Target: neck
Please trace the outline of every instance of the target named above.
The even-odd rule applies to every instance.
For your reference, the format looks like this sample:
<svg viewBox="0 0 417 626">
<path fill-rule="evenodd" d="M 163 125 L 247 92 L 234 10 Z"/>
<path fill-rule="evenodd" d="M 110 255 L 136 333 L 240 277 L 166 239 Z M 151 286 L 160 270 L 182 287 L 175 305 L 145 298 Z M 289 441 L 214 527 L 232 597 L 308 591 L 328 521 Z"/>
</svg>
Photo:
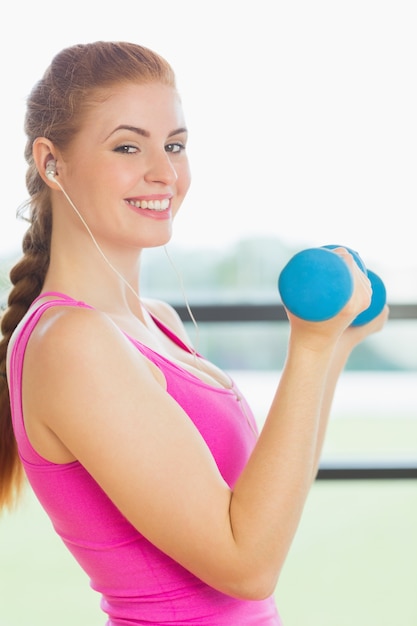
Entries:
<svg viewBox="0 0 417 626">
<path fill-rule="evenodd" d="M 77 240 L 76 246 L 67 240 L 56 241 L 53 236 L 51 243 L 51 255 L 49 267 L 43 288 L 46 291 L 60 291 L 80 300 L 84 301 L 98 309 L 108 313 L 120 315 L 128 312 L 132 313 L 137 317 L 142 317 L 139 286 L 140 255 L 137 251 L 125 250 L 123 255 L 108 252 L 100 247 L 100 251 L 94 247 L 90 240 L 82 241 Z"/>
</svg>

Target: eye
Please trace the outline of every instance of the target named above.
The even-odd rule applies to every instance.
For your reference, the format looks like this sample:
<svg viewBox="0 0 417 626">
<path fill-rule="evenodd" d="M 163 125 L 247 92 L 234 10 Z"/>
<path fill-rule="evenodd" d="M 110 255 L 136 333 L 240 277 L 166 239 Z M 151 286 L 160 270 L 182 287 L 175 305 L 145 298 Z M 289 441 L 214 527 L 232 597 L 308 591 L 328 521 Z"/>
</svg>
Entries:
<svg viewBox="0 0 417 626">
<path fill-rule="evenodd" d="M 113 150 L 116 152 L 124 154 L 135 154 L 139 149 L 135 146 L 127 144 L 123 144 L 123 145 L 117 147 Z"/>
<path fill-rule="evenodd" d="M 173 153 L 179 153 L 184 150 L 185 150 L 185 144 L 181 142 L 176 142 L 174 143 L 170 143 L 165 146 L 165 150 L 168 152 Z"/>
</svg>

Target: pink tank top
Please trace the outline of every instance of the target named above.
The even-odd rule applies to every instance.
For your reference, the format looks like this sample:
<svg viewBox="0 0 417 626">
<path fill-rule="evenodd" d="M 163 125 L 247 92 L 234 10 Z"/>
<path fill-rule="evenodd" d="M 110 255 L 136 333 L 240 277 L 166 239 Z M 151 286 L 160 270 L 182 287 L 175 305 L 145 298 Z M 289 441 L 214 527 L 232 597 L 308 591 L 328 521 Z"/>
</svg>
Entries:
<svg viewBox="0 0 417 626">
<path fill-rule="evenodd" d="M 31 309 L 20 329 L 11 353 L 9 379 L 13 425 L 20 455 L 26 474 L 35 494 L 51 520 L 53 527 L 90 579 L 92 588 L 101 594 L 101 607 L 108 616 L 107 626 L 169 625 L 228 626 L 281 626 L 273 597 L 263 601 L 244 601 L 233 598 L 214 590 L 148 542 L 123 516 L 80 463 L 55 464 L 41 457 L 31 445 L 25 430 L 21 395 L 22 371 L 25 348 L 32 332 L 43 312 L 56 305 L 92 308 L 63 294 L 42 294 L 55 297 Z M 202 434 L 226 482 L 232 487 L 246 463 L 255 443 L 254 419 L 245 400 L 238 401 L 235 394 L 230 390 L 210 386 L 136 340 L 129 338 L 139 351 L 159 367 L 166 379 L 168 393 L 179 403 Z M 180 346 L 190 351 L 176 336 L 159 321 L 155 320 L 163 331 Z"/>
</svg>

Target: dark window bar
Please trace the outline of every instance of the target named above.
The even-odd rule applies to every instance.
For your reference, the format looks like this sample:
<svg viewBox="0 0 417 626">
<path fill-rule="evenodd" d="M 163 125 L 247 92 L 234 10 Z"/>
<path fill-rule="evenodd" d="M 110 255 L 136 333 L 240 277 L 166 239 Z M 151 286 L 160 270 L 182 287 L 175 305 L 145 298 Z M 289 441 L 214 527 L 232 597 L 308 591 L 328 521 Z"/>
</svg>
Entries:
<svg viewBox="0 0 417 626">
<path fill-rule="evenodd" d="M 213 304 L 203 303 L 191 303 L 191 309 L 197 322 L 249 322 L 284 321 L 287 319 L 284 307 L 280 304 L 222 303 Z M 410 319 L 417 320 L 417 304 L 410 304 L 390 304 L 390 320 L 405 320 Z M 186 306 L 182 304 L 173 304 L 183 321 L 189 321 L 190 318 Z"/>
<path fill-rule="evenodd" d="M 330 463 L 322 463 L 317 476 L 317 480 L 355 480 L 359 479 L 363 480 L 370 479 L 417 479 L 417 459 L 413 462 L 399 461 L 395 463 L 391 462 L 375 462 L 361 463 L 353 461 L 345 461 L 343 464 L 334 462 Z"/>
<path fill-rule="evenodd" d="M 336 480 L 417 479 L 417 457 L 415 461 L 377 462 L 367 462 L 345 461 L 341 463 L 322 463 L 317 476 L 317 480 Z M 285 310 L 281 304 L 276 304 L 223 303 L 219 304 L 191 303 L 191 310 L 197 322 L 207 322 L 211 323 L 222 322 L 260 322 L 283 321 L 287 320 Z M 390 320 L 417 320 L 417 304 L 390 304 Z M 191 321 L 186 305 L 173 305 L 183 321 Z"/>
</svg>

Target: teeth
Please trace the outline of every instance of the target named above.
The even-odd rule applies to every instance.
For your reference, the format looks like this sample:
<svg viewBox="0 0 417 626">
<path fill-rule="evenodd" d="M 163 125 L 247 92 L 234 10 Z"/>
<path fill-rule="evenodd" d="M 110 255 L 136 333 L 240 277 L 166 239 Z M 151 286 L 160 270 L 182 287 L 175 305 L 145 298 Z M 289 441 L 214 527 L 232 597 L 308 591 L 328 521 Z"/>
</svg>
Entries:
<svg viewBox="0 0 417 626">
<path fill-rule="evenodd" d="M 128 200 L 128 203 L 137 208 L 152 210 L 157 211 L 162 211 L 166 210 L 169 206 L 169 199 L 165 199 L 161 200 L 138 201 Z"/>
</svg>

